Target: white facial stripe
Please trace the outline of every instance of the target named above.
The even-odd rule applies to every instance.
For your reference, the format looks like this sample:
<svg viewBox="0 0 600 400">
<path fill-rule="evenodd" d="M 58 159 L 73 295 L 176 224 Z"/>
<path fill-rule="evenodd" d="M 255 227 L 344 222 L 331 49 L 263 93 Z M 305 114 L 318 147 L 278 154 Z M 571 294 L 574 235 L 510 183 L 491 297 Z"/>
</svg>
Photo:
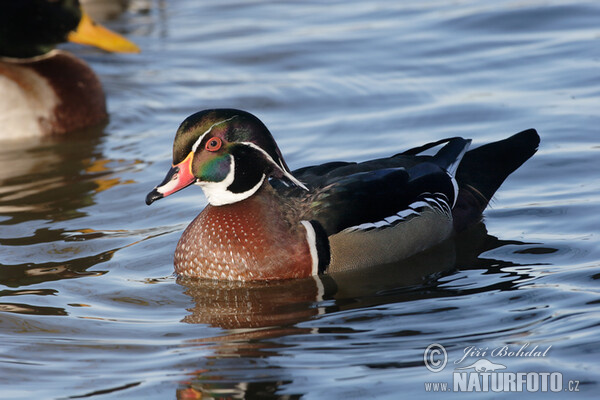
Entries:
<svg viewBox="0 0 600 400">
<path fill-rule="evenodd" d="M 238 193 L 234 193 L 226 189 L 233 183 L 235 176 L 235 161 L 233 156 L 229 154 L 230 160 L 230 170 L 224 180 L 220 182 L 196 182 L 202 189 L 208 201 L 211 205 L 217 206 L 234 203 L 245 199 L 253 195 L 261 186 L 265 179 L 267 177 L 263 174 L 259 182 L 252 188 L 244 192 Z"/>
<path fill-rule="evenodd" d="M 209 127 L 209 129 L 204 132 L 196 141 L 192 147 L 192 152 L 196 152 L 198 147 L 206 135 L 211 132 L 211 131 L 214 127 L 229 121 L 230 121 L 238 116 L 234 114 L 234 116 L 228 119 L 218 122 L 215 123 Z"/>
<path fill-rule="evenodd" d="M 311 275 L 318 275 L 318 264 L 319 264 L 317 248 L 316 247 L 316 234 L 312 225 L 309 221 L 303 220 L 302 219 L 301 223 L 306 230 L 306 235 L 307 243 L 309 247 L 312 263 Z"/>
<path fill-rule="evenodd" d="M 308 188 L 301 182 L 285 169 L 283 165 L 276 163 L 270 155 L 266 151 L 255 144 L 250 142 L 241 142 L 239 143 L 248 146 L 259 151 L 266 157 L 268 161 L 276 167 L 289 179 L 295 184 L 303 189 L 308 191 Z"/>
</svg>

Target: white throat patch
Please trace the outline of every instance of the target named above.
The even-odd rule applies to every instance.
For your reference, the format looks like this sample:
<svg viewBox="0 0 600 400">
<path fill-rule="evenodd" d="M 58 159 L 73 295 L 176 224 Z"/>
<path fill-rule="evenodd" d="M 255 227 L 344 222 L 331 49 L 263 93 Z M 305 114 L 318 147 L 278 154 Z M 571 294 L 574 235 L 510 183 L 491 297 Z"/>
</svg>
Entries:
<svg viewBox="0 0 600 400">
<path fill-rule="evenodd" d="M 224 180 L 219 182 L 197 182 L 196 184 L 201 187 L 209 203 L 214 206 L 219 206 L 238 202 L 248 198 L 258 191 L 258 190 L 262 185 L 266 177 L 264 174 L 256 185 L 247 191 L 239 193 L 234 193 L 226 189 L 233 183 L 235 176 L 235 161 L 233 156 L 229 154 L 230 160 L 230 170 Z"/>
</svg>

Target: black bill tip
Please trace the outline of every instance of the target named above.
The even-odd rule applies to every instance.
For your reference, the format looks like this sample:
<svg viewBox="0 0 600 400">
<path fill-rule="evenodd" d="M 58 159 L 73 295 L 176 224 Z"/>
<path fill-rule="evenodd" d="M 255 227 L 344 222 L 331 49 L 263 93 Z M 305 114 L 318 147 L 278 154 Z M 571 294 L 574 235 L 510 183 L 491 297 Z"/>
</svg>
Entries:
<svg viewBox="0 0 600 400">
<path fill-rule="evenodd" d="M 145 201 L 147 205 L 150 205 L 155 201 L 164 197 L 163 194 L 162 194 L 155 188 L 147 195 Z"/>
</svg>

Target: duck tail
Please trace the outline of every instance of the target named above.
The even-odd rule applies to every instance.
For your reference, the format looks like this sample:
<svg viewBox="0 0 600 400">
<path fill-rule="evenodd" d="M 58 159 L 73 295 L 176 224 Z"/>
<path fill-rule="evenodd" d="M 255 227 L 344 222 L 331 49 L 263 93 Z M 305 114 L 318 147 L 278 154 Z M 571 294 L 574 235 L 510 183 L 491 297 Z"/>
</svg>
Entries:
<svg viewBox="0 0 600 400">
<path fill-rule="evenodd" d="M 487 144 L 466 152 L 457 170 L 456 177 L 459 187 L 459 194 L 453 212 L 455 231 L 461 231 L 481 218 L 482 213 L 497 190 L 507 177 L 518 168 L 536 152 L 541 139 L 535 129 L 528 129 L 503 140 Z"/>
</svg>

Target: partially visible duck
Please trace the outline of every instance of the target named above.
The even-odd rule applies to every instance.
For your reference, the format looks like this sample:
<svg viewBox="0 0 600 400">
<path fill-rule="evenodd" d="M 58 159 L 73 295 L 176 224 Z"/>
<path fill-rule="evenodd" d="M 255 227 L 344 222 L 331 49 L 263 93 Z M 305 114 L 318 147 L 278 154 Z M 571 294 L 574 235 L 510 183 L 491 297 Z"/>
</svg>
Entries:
<svg viewBox="0 0 600 400">
<path fill-rule="evenodd" d="M 80 0 L 81 3 L 85 11 L 95 20 L 100 22 L 114 19 L 132 7 L 131 0 Z M 136 1 L 133 6 L 138 9 L 141 7 L 146 8 L 150 6 L 147 1 Z"/>
<path fill-rule="evenodd" d="M 61 134 L 101 123 L 107 119 L 104 91 L 98 78 L 87 64 L 68 52 L 54 49 L 57 44 L 67 41 L 96 46 L 110 52 L 139 52 L 139 48 L 124 38 L 93 22 L 81 9 L 77 0 L 8 0 L 0 2 L 0 94 L 0 139 L 17 138 Z"/>
<path fill-rule="evenodd" d="M 195 183 L 202 188 L 209 204 L 185 230 L 175 250 L 175 271 L 183 276 L 242 281 L 286 279 L 374 266 L 404 259 L 434 246 L 479 220 L 490 199 L 508 176 L 536 152 L 539 142 L 537 131 L 530 129 L 503 140 L 468 151 L 471 140 L 455 137 L 424 145 L 390 157 L 358 163 L 334 162 L 303 168 L 290 172 L 269 130 L 258 118 L 246 112 L 232 109 L 217 109 L 199 112 L 188 117 L 179 127 L 173 144 L 173 164 L 164 181 L 147 195 L 147 205 Z M 421 153 L 438 146 L 437 154 L 430 156 Z"/>
</svg>

